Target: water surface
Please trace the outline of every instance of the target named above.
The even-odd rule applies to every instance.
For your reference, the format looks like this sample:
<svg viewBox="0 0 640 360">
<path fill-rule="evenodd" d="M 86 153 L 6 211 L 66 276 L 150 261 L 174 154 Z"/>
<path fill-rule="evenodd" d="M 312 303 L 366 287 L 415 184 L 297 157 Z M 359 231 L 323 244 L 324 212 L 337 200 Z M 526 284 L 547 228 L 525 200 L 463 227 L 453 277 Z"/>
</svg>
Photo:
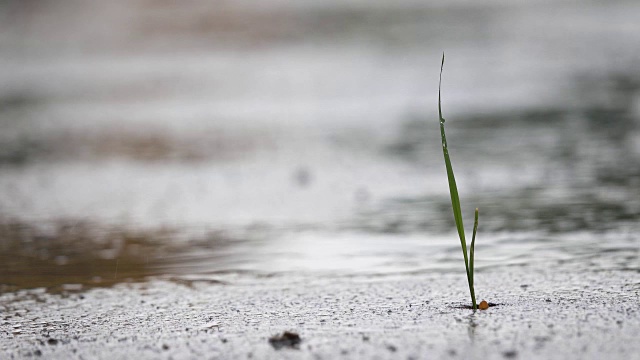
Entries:
<svg viewBox="0 0 640 360">
<path fill-rule="evenodd" d="M 557 2 L 538 1 L 529 5 L 495 1 L 480 5 L 465 1 L 442 5 L 432 2 L 296 2 L 193 4 L 190 8 L 142 1 L 117 1 L 91 6 L 62 2 L 9 2 L 0 7 L 0 283 L 7 289 L 69 285 L 100 286 L 150 276 L 197 276 L 232 272 L 258 276 L 303 273 L 321 277 L 459 272 L 462 262 L 450 208 L 436 112 L 437 80 L 441 50 L 448 52 L 443 81 L 443 100 L 451 153 L 469 231 L 474 207 L 481 209 L 476 265 L 480 269 L 561 265 L 568 271 L 639 271 L 640 242 L 640 89 L 638 4 L 634 2 Z"/>
</svg>

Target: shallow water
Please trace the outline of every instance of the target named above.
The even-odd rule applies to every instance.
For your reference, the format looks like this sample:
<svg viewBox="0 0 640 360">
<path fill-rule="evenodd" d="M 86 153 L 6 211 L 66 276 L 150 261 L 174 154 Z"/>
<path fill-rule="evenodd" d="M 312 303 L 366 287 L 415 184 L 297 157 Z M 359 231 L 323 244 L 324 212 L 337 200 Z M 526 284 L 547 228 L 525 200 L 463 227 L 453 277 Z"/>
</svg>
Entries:
<svg viewBox="0 0 640 360">
<path fill-rule="evenodd" d="M 638 353 L 640 245 L 640 30 L 638 1 L 485 1 L 311 1 L 155 2 L 144 0 L 94 1 L 0 1 L 0 358 L 265 358 L 294 358 L 629 359 Z M 467 286 L 450 204 L 437 121 L 437 81 L 442 50 L 447 54 L 443 82 L 443 105 L 449 144 L 468 232 L 474 208 L 480 208 L 475 284 L 477 297 L 500 305 L 485 311 L 469 311 Z M 284 331 L 298 332 L 302 340 L 297 348 L 274 349 L 268 338 Z"/>
<path fill-rule="evenodd" d="M 474 207 L 481 209 L 476 266 L 480 269 L 563 264 L 571 271 L 640 270 L 640 242 L 640 82 L 637 44 L 640 28 L 631 14 L 639 10 L 637 2 L 585 3 L 578 13 L 570 2 L 538 2 L 527 6 L 497 1 L 481 6 L 463 2 L 446 6 L 408 1 L 392 5 L 331 2 L 321 6 L 311 2 L 265 7 L 249 2 L 210 8 L 203 2 L 187 8 L 122 1 L 91 8 L 67 2 L 7 2 L 2 9 L 0 48 L 0 213 L 2 228 L 0 283 L 8 290 L 33 287 L 100 286 L 151 276 L 192 276 L 223 273 L 263 275 L 305 273 L 315 277 L 459 272 L 461 261 L 450 208 L 436 117 L 437 76 L 441 50 L 448 51 L 443 81 L 443 102 L 453 162 L 469 231 Z M 78 21 L 79 15 L 94 18 L 95 26 Z"/>
</svg>

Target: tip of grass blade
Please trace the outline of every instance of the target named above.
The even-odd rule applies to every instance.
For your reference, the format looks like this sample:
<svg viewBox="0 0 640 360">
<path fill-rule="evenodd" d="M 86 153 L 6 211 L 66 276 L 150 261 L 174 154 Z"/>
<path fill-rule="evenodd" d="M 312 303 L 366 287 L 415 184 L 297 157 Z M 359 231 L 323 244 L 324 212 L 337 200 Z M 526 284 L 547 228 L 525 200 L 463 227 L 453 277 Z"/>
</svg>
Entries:
<svg viewBox="0 0 640 360">
<path fill-rule="evenodd" d="M 441 102 L 441 90 L 442 76 L 444 63 L 445 59 L 445 55 L 444 51 L 443 51 L 440 74 L 439 78 L 438 99 L 438 105 L 439 119 L 442 125 L 445 121 L 445 120 L 442 115 Z"/>
</svg>

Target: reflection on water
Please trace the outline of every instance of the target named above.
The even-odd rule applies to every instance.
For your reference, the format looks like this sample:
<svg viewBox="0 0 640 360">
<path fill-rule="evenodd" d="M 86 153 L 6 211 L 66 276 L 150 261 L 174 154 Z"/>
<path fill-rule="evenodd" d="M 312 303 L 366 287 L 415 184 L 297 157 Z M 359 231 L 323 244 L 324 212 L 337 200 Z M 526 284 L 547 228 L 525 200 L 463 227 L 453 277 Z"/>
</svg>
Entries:
<svg viewBox="0 0 640 360">
<path fill-rule="evenodd" d="M 470 220 L 475 207 L 481 208 L 477 267 L 526 266 L 551 263 L 591 270 L 638 270 L 640 207 L 640 86 L 637 50 L 640 28 L 632 14 L 639 12 L 638 2 L 584 3 L 578 12 L 571 3 L 542 1 L 527 5 L 497 1 L 484 5 L 460 3 L 450 5 L 406 0 L 397 2 L 267 2 L 212 3 L 195 0 L 189 7 L 143 1 L 115 1 L 87 7 L 73 2 L 5 2 L 0 7 L 0 283 L 5 291 L 24 287 L 95 286 L 159 275 L 204 276 L 235 271 L 257 275 L 305 272 L 338 276 L 457 271 L 460 264 L 458 244 L 454 234 L 435 111 L 439 59 L 443 48 L 450 58 L 443 80 L 443 103 L 464 213 Z"/>
<path fill-rule="evenodd" d="M 30 287 L 78 286 L 81 290 L 83 285 L 91 284 L 100 285 L 109 285 L 127 278 L 137 278 L 152 273 L 153 266 L 157 263 L 158 243 L 153 241 L 161 241 L 163 234 L 128 234 L 122 233 L 110 234 L 102 233 L 88 224 L 68 224 L 51 226 L 47 229 L 36 229 L 29 225 L 17 223 L 4 223 L 0 228 L 2 240 L 0 255 L 1 262 L 0 281 L 4 290 L 9 290 Z"/>
<path fill-rule="evenodd" d="M 10 291 L 23 288 L 45 287 L 52 291 L 65 291 L 82 290 L 90 287 L 108 286 L 125 281 L 139 281 L 151 276 L 178 274 L 188 274 L 190 269 L 195 267 L 200 257 L 206 257 L 207 261 L 218 263 L 220 258 L 226 259 L 231 243 L 242 243 L 216 231 L 210 231 L 203 234 L 186 236 L 184 231 L 179 232 L 173 229 L 163 228 L 148 230 L 119 228 L 108 228 L 95 223 L 67 222 L 29 224 L 16 222 L 5 222 L 0 225 L 0 291 Z M 231 257 L 222 263 L 230 267 L 238 259 Z"/>
</svg>

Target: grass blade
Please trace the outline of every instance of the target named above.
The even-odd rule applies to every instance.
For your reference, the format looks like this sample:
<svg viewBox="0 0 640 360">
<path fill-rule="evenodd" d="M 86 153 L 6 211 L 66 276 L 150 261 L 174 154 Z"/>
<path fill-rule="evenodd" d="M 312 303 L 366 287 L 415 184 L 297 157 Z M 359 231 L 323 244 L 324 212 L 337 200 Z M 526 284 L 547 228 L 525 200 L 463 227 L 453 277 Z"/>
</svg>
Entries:
<svg viewBox="0 0 640 360">
<path fill-rule="evenodd" d="M 474 252 L 475 242 L 478 224 L 478 219 L 479 211 L 477 207 L 475 210 L 475 215 L 474 226 L 473 230 L 471 246 L 470 247 L 469 264 L 471 275 L 471 288 L 474 289 Z"/>
<path fill-rule="evenodd" d="M 472 300 L 473 310 L 477 308 L 473 285 L 472 270 L 470 266 L 467 254 L 467 247 L 466 243 L 462 216 L 459 197 L 455 179 L 449 155 L 444 126 L 445 120 L 442 115 L 441 102 L 441 89 L 442 75 L 445 57 L 443 52 L 441 67 L 438 94 L 438 108 L 442 141 L 442 145 L 447 175 L 454 217 L 462 248 L 469 287 Z"/>
</svg>

